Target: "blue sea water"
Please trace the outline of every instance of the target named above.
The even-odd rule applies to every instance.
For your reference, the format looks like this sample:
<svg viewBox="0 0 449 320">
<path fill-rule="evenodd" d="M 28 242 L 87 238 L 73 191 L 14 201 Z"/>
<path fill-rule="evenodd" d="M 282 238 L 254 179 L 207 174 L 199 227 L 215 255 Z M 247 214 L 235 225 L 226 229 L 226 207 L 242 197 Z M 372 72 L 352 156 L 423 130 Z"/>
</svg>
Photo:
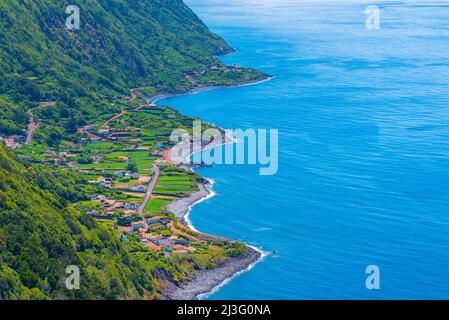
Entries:
<svg viewBox="0 0 449 320">
<path fill-rule="evenodd" d="M 205 232 L 240 240 L 275 253 L 268 256 L 251 270 L 236 277 L 208 299 L 432 299 L 449 298 L 449 4 L 403 1 L 373 3 L 381 8 L 381 30 L 366 30 L 364 10 L 368 3 L 310 2 L 295 0 L 186 0 L 212 30 L 225 38 L 239 53 L 223 58 L 226 63 L 234 63 L 277 75 L 276 79 L 258 85 L 212 91 L 166 99 L 158 103 L 173 106 L 185 114 L 197 116 L 226 128 L 279 128 L 279 172 L 273 176 L 261 176 L 256 165 L 224 165 L 198 170 L 201 174 L 215 180 L 216 196 L 194 207 L 189 217 L 196 228 Z M 365 267 L 376 264 L 380 269 L 380 290 L 366 290 Z"/>
</svg>

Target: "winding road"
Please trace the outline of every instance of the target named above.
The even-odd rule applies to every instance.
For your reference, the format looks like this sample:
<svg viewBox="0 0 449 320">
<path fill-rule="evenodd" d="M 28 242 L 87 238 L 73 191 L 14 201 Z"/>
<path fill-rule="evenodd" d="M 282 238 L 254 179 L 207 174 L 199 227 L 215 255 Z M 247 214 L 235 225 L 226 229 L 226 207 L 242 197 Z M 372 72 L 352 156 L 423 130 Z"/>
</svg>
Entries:
<svg viewBox="0 0 449 320">
<path fill-rule="evenodd" d="M 108 127 L 110 122 L 111 122 L 119 118 L 128 112 L 126 110 L 122 110 L 120 113 L 112 117 L 103 123 L 102 127 Z M 137 88 L 133 88 L 135 89 L 130 89 L 130 97 L 128 101 L 128 102 L 132 102 L 138 98 L 140 96 L 135 92 L 138 92 L 139 89 Z M 144 105 L 142 106 L 138 108 L 140 108 L 146 106 Z M 134 109 L 137 110 L 139 109 Z"/>
<path fill-rule="evenodd" d="M 33 135 L 38 126 L 38 125 L 34 120 L 33 114 L 32 113 L 30 108 L 27 113 L 28 113 L 29 117 L 29 122 L 27 131 L 25 144 L 27 145 L 31 143 Z"/>
<path fill-rule="evenodd" d="M 122 110 L 120 113 L 112 117 L 105 122 L 104 122 L 102 126 L 104 127 L 108 127 L 110 122 L 111 122 L 119 118 L 125 114 L 126 114 L 126 110 Z"/>
<path fill-rule="evenodd" d="M 158 181 L 160 174 L 160 169 L 157 165 L 153 164 L 152 170 L 154 174 L 147 188 L 144 200 L 138 209 L 138 212 L 142 217 L 145 226 L 148 230 L 149 227 L 144 215 L 144 210 L 150 200 L 155 187 Z"/>
</svg>

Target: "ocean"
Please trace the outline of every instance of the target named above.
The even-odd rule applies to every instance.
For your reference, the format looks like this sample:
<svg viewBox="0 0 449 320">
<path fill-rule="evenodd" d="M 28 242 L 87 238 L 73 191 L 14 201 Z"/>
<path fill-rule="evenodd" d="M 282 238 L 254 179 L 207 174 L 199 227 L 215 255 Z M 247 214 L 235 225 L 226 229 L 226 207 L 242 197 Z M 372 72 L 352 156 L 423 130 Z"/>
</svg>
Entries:
<svg viewBox="0 0 449 320">
<path fill-rule="evenodd" d="M 160 100 L 158 104 L 171 106 L 188 115 L 197 116 L 227 129 L 279 129 L 279 167 L 276 175 L 261 176 L 257 165 L 218 165 L 197 170 L 204 176 L 213 179 L 216 195 L 195 206 L 189 217 L 197 230 L 246 242 L 270 253 L 251 270 L 239 275 L 207 297 L 209 299 L 449 299 L 449 4 L 410 1 L 345 3 L 290 0 L 185 0 L 212 30 L 226 39 L 239 52 L 222 58 L 225 63 L 253 67 L 277 77 L 273 80 L 255 85 L 210 91 Z M 380 29 L 367 29 L 365 9 L 369 3 L 380 8 Z M 378 266 L 380 273 L 380 289 L 368 290 L 365 284 L 368 275 L 365 271 L 368 265 Z"/>
</svg>

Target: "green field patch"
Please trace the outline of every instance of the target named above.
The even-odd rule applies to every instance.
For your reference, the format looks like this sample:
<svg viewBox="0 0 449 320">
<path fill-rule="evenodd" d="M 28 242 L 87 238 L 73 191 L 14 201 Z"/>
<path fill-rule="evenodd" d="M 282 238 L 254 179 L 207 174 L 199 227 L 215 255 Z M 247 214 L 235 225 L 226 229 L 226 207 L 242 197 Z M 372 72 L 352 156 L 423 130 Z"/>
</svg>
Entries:
<svg viewBox="0 0 449 320">
<path fill-rule="evenodd" d="M 97 149 L 101 150 L 112 149 L 119 149 L 123 146 L 117 143 L 106 141 L 101 141 L 99 142 L 94 142 L 87 145 L 86 148 L 88 150 L 93 150 Z"/>
<path fill-rule="evenodd" d="M 145 209 L 145 212 L 148 213 L 158 213 L 162 211 L 165 207 L 165 205 L 166 205 L 172 201 L 158 198 L 152 198 Z"/>
<path fill-rule="evenodd" d="M 114 170 L 123 170 L 126 168 L 127 164 L 125 163 L 115 163 L 103 162 L 105 163 L 85 164 L 78 164 L 77 167 L 81 169 L 95 169 Z"/>
</svg>

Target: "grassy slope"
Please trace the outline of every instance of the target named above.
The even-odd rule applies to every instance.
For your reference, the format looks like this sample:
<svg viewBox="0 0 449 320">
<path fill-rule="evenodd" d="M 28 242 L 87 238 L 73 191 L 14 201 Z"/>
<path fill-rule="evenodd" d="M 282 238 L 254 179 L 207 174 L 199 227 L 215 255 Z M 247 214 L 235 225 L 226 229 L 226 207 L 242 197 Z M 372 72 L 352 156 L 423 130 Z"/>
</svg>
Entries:
<svg viewBox="0 0 449 320">
<path fill-rule="evenodd" d="M 114 231 L 86 215 L 77 212 L 66 198 L 65 192 L 60 192 L 67 187 L 67 177 L 52 176 L 51 171 L 28 166 L 20 161 L 11 151 L 0 144 L 0 299 L 123 299 L 164 298 L 163 290 L 168 282 L 177 283 L 185 281 L 198 271 L 221 262 L 227 257 L 220 253 L 163 259 L 146 250 L 136 246 L 135 242 L 120 241 Z M 80 290 L 69 291 L 65 287 L 65 268 L 70 265 L 79 266 L 81 273 L 81 281 Z"/>
<path fill-rule="evenodd" d="M 229 47 L 221 38 L 209 32 L 202 22 L 179 0 L 81 0 L 73 2 L 81 7 L 82 31 L 70 32 L 64 29 L 65 7 L 59 0 L 5 0 L 0 2 L 0 134 L 22 133 L 26 124 L 26 110 L 33 107 L 35 117 L 55 124 L 52 131 L 72 121 L 75 129 L 82 119 L 106 111 L 114 99 L 128 93 L 128 88 L 148 85 L 164 90 L 177 90 L 179 83 L 184 82 L 184 72 L 217 63 L 212 54 L 229 51 Z M 175 282 L 184 281 L 195 271 L 223 260 L 222 256 L 200 256 L 170 261 L 154 257 L 149 253 L 120 240 L 109 228 L 76 211 L 58 186 L 64 184 L 43 169 L 22 165 L 15 155 L 0 145 L 0 299 L 75 298 L 92 299 L 163 298 L 162 288 L 166 281 Z M 65 267 L 74 264 L 81 268 L 81 290 L 69 291 L 64 288 Z M 38 108 L 40 101 L 57 101 L 57 106 Z"/>
<path fill-rule="evenodd" d="M 173 88 L 185 81 L 183 73 L 217 62 L 213 54 L 230 51 L 228 45 L 219 37 L 211 32 L 181 0 L 80 0 L 72 2 L 81 8 L 81 29 L 75 32 L 68 32 L 65 27 L 66 15 L 64 2 L 51 0 L 5 0 L 0 2 L 0 92 L 0 133 L 19 133 L 26 123 L 25 111 L 31 107 L 36 107 L 38 101 L 57 101 L 56 111 L 47 111 L 39 116 L 60 120 L 70 116 L 76 119 L 103 111 L 111 105 L 106 102 L 115 96 L 128 94 L 129 87 L 152 86 L 163 88 Z"/>
</svg>

